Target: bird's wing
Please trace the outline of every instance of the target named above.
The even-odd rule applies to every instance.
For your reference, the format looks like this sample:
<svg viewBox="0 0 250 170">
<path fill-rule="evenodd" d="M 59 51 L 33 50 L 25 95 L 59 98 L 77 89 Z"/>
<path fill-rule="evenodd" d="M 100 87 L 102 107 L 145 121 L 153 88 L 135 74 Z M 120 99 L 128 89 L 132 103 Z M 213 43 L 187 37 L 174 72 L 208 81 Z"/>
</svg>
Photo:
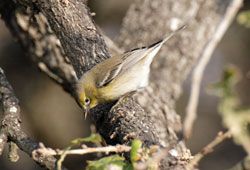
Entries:
<svg viewBox="0 0 250 170">
<path fill-rule="evenodd" d="M 110 62 L 110 65 L 107 60 L 106 67 L 109 67 L 109 69 L 105 69 L 109 71 L 107 72 L 101 72 L 102 76 L 99 76 L 99 80 L 96 82 L 98 82 L 97 87 L 102 87 L 107 85 L 118 76 L 124 73 L 124 72 L 132 67 L 149 53 L 152 47 L 148 48 L 144 47 L 142 48 L 133 50 L 125 53 L 121 56 L 113 56 L 117 58 L 116 59 L 115 61 L 118 61 L 112 68 L 109 66 L 115 64 Z"/>
<path fill-rule="evenodd" d="M 102 71 L 101 76 L 97 77 L 99 78 L 97 81 L 97 87 L 99 87 L 100 88 L 105 86 L 109 84 L 120 72 L 122 68 L 122 63 L 120 62 L 118 63 L 113 67 L 109 69 L 105 69 L 109 71 L 107 72 L 103 72 Z"/>
<path fill-rule="evenodd" d="M 132 51 L 126 52 L 121 56 L 113 56 L 117 59 L 112 60 L 108 59 L 109 61 L 106 62 L 106 67 L 109 67 L 109 69 L 104 69 L 109 71 L 107 72 L 102 72 L 101 75 L 103 76 L 99 76 L 98 84 L 97 85 L 98 87 L 102 87 L 107 85 L 118 76 L 124 73 L 124 72 L 132 67 L 146 56 L 149 58 L 149 63 L 151 63 L 154 57 L 160 49 L 163 44 L 178 32 L 186 27 L 186 25 L 184 25 L 175 30 L 168 34 L 164 39 L 157 42 L 147 47 L 143 47 L 131 50 Z M 114 67 L 113 65 L 115 64 L 110 61 L 116 61 L 116 63 Z"/>
</svg>

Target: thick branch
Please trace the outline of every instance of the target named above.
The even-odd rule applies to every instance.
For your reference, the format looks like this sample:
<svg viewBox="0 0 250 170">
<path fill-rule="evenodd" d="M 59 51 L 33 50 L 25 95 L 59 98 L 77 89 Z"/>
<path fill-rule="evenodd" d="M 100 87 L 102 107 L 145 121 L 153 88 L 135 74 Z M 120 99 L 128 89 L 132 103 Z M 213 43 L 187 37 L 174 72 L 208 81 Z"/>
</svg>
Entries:
<svg viewBox="0 0 250 170">
<path fill-rule="evenodd" d="M 6 2 L 2 4 L 4 9 L 13 9 L 8 14 L 8 10 L 3 10 L 6 14 L 5 20 L 9 27 L 25 48 L 35 59 L 40 58 L 40 54 L 42 51 L 43 57 L 47 59 L 48 63 L 42 62 L 42 65 L 48 67 L 53 59 L 54 50 L 57 52 L 55 57 L 62 58 L 65 63 L 67 57 L 63 56 L 63 51 L 55 36 L 51 31 L 45 18 L 31 2 L 27 8 L 27 4 L 17 4 L 11 1 Z M 92 118 L 96 124 L 97 128 L 102 136 L 106 139 L 107 143 L 113 144 L 120 143 L 129 143 L 133 138 L 138 138 L 145 142 L 145 144 L 159 144 L 157 136 L 154 132 L 155 130 L 154 126 L 139 105 L 133 102 L 131 98 L 128 100 L 122 100 L 116 105 L 117 111 L 122 110 L 123 116 L 120 118 L 120 112 L 116 113 L 115 111 L 109 112 L 111 107 L 113 104 L 99 107 L 99 109 L 95 109 L 96 112 L 92 114 Z M 86 58 L 86 61 L 90 60 L 94 63 L 100 62 L 103 58 L 96 58 L 98 51 L 88 49 L 93 40 L 87 37 L 86 41 L 91 41 L 86 43 L 82 42 L 83 46 L 79 49 L 87 50 L 88 55 L 80 56 Z M 84 70 L 79 70 L 83 67 L 91 67 L 91 63 L 85 62 L 85 59 L 82 60 L 78 56 L 73 56 L 76 58 L 69 57 L 72 63 L 76 60 L 81 60 L 79 63 L 81 66 L 77 66 L 77 70 L 79 76 Z M 77 20 L 79 25 L 84 25 L 78 29 L 83 29 L 80 36 L 84 36 L 96 34 L 96 29 L 88 29 L 86 34 L 86 23 L 81 21 Z M 61 41 L 67 42 L 74 33 L 69 33 L 72 29 L 61 29 L 64 31 L 57 31 L 56 33 L 65 35 L 61 37 Z M 72 18 L 72 15 L 62 17 L 60 21 L 51 19 L 52 24 L 62 24 L 62 27 L 67 27 L 68 22 L 62 22 L 63 19 Z M 53 74 L 63 77 L 69 85 L 70 89 L 68 92 L 72 93 L 74 79 L 69 79 L 62 76 L 54 70 L 53 69 Z M 53 41 L 40 41 L 40 36 L 46 40 L 47 34 L 48 31 L 50 36 L 54 38 L 51 38 L 57 42 L 57 46 L 53 46 Z M 102 40 L 98 40 L 96 45 L 90 47 L 100 49 L 94 46 L 102 46 Z M 20 12 L 26 15 L 21 15 L 19 21 L 15 15 L 15 14 Z M 44 32 L 46 33 L 34 37 L 34 28 L 37 33 Z M 39 45 L 40 43 L 47 45 L 41 50 Z M 38 6 L 42 8 L 44 4 L 38 2 Z M 58 64 L 58 70 L 63 70 L 62 66 Z M 26 25 L 32 28 L 31 30 L 27 29 Z M 75 45 L 81 45 L 75 42 L 74 42 L 70 44 L 76 43 Z M 52 46 L 52 48 L 46 48 L 46 46 Z M 21 8 L 16 11 L 17 6 Z M 45 7 L 44 11 L 48 10 L 51 11 Z M 54 14 L 57 16 L 62 16 L 59 14 Z M 97 34 L 95 38 L 100 38 Z M 34 10 L 30 12 L 30 8 Z M 99 53 L 103 54 L 106 52 L 101 52 Z M 127 119 L 128 116 L 132 119 Z M 39 53 L 32 53 L 38 51 Z M 88 11 L 87 8 L 84 12 Z M 73 96 L 77 97 L 74 93 Z M 86 5 L 82 4 L 86 8 Z M 35 46 L 32 44 L 38 44 Z M 47 53 L 43 53 L 44 50 Z M 50 75 L 48 71 L 46 73 Z M 70 73 L 65 75 L 71 75 Z M 64 49 L 67 48 L 65 45 Z M 101 49 L 105 47 L 100 47 Z M 142 131 L 141 129 L 146 129 Z M 130 107 L 135 106 L 137 107 Z"/>
<path fill-rule="evenodd" d="M 49 22 L 51 27 L 61 42 L 65 52 L 69 58 L 79 78 L 85 72 L 95 65 L 96 63 L 101 61 L 109 57 L 109 53 L 107 52 L 106 45 L 104 41 L 98 31 L 91 17 L 88 7 L 86 6 L 86 2 L 76 0 L 72 0 L 69 2 L 62 3 L 61 1 L 47 0 L 37 0 L 36 5 L 39 10 L 45 15 Z"/>
<path fill-rule="evenodd" d="M 175 103 L 181 93 L 182 83 L 197 60 L 202 54 L 208 42 L 214 35 L 216 29 L 223 19 L 228 7 L 232 0 L 225 1 L 223 0 L 214 1 L 198 0 L 184 0 L 180 1 L 172 0 L 154 0 L 148 1 L 140 0 L 136 0 L 129 9 L 124 20 L 120 36 L 118 38 L 118 44 L 126 49 L 130 49 L 140 45 L 146 45 L 159 39 L 175 26 L 179 24 L 187 23 L 188 27 L 165 44 L 160 53 L 155 59 L 152 66 L 150 86 L 144 91 L 137 96 L 137 100 L 150 115 L 163 145 L 167 145 L 170 143 L 175 143 L 177 139 L 174 130 L 180 130 L 182 125 L 180 121 L 180 117 L 176 114 L 175 107 Z"/>
<path fill-rule="evenodd" d="M 92 116 L 98 129 L 103 137 L 110 143 L 125 143 L 130 141 L 131 139 L 139 137 L 146 143 L 160 143 L 163 145 L 170 145 L 178 143 L 174 129 L 180 129 L 181 124 L 179 116 L 175 112 L 175 102 L 180 94 L 181 85 L 183 81 L 198 57 L 202 54 L 203 50 L 209 39 L 213 36 L 215 29 L 221 21 L 230 1 L 219 0 L 222 2 L 201 0 L 186 0 L 182 1 L 168 0 L 153 0 L 149 1 L 137 0 L 131 6 L 124 20 L 123 27 L 119 41 L 121 46 L 130 49 L 141 46 L 146 40 L 149 44 L 166 34 L 177 23 L 189 21 L 189 27 L 182 34 L 171 40 L 158 57 L 153 64 L 153 69 L 151 79 L 151 86 L 148 88 L 137 97 L 137 101 L 144 106 L 146 114 L 134 100 L 129 97 L 124 98 L 109 112 L 113 105 L 106 105 L 94 110 Z M 60 40 L 65 51 L 79 77 L 87 70 L 97 63 L 109 57 L 104 43 L 93 23 L 86 5 L 75 0 L 69 1 L 54 1 L 50 0 L 46 1 L 40 0 L 33 2 L 22 0 L 33 11 L 42 11 L 48 20 L 52 29 Z M 187 151 L 184 144 L 178 144 L 177 148 L 179 155 Z M 167 57 L 162 54 L 169 54 Z M 10 1 L 5 0 L 7 4 Z M 22 6 L 27 9 L 26 5 Z M 52 49 L 45 49 L 50 51 Z"/>
<path fill-rule="evenodd" d="M 55 1 L 49 1 L 45 4 L 42 0 L 36 3 L 37 8 L 41 10 L 48 19 L 52 28 L 62 43 L 66 53 L 74 67 L 75 70 L 79 77 L 83 73 L 94 65 L 108 57 L 109 55 L 106 50 L 106 46 L 95 26 L 89 13 L 88 7 L 83 3 L 78 4 L 78 1 L 72 1 L 67 4 L 55 3 Z M 138 138 L 145 142 L 153 144 L 159 143 L 157 136 L 154 132 L 155 131 L 154 126 L 146 115 L 139 105 L 137 104 L 130 98 L 122 100 L 116 104 L 116 108 L 109 112 L 110 108 L 109 105 L 99 107 L 94 109 L 96 111 L 92 113 L 92 118 L 96 125 L 100 133 L 106 140 L 106 142 L 114 144 L 119 143 L 130 142 L 133 138 Z M 119 134 L 120 138 L 111 138 L 113 134 Z M 142 131 L 146 127 L 147 126 L 148 130 Z M 109 110 L 105 110 L 105 108 L 109 108 Z M 122 117 L 120 113 L 122 109 Z M 131 120 L 126 118 L 131 117 Z M 132 132 L 134 135 L 130 136 Z"/>
<path fill-rule="evenodd" d="M 67 59 L 62 49 L 60 42 L 57 38 L 53 33 L 49 26 L 46 18 L 40 13 L 34 9 L 32 11 L 25 6 L 15 2 L 7 0 L 0 1 L 0 10 L 1 16 L 12 33 L 18 40 L 27 54 L 37 66 L 40 70 L 44 72 L 57 83 L 61 85 L 64 89 L 72 94 L 74 94 L 73 82 L 75 82 L 76 78 L 75 72 Z"/>
</svg>

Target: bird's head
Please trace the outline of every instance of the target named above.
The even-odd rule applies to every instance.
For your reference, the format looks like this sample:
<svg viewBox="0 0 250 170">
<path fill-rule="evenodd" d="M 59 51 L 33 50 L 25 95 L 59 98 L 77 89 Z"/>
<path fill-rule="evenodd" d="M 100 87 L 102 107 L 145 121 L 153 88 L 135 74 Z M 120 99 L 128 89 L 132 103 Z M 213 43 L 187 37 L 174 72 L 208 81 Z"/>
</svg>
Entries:
<svg viewBox="0 0 250 170">
<path fill-rule="evenodd" d="M 96 96 L 97 91 L 95 86 L 90 82 L 81 80 L 78 84 L 78 96 L 79 102 L 82 108 L 84 109 L 85 113 L 85 119 L 87 115 L 90 109 L 91 109 L 98 105 L 98 101 Z"/>
</svg>

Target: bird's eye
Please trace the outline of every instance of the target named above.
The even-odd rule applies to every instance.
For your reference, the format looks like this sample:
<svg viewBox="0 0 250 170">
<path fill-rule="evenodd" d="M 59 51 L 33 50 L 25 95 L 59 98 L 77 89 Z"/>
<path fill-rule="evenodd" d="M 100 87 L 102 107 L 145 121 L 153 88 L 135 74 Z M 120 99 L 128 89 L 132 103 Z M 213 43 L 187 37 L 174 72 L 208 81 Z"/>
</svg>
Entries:
<svg viewBox="0 0 250 170">
<path fill-rule="evenodd" d="M 86 98 L 85 100 L 85 104 L 88 105 L 90 104 L 90 99 Z"/>
</svg>

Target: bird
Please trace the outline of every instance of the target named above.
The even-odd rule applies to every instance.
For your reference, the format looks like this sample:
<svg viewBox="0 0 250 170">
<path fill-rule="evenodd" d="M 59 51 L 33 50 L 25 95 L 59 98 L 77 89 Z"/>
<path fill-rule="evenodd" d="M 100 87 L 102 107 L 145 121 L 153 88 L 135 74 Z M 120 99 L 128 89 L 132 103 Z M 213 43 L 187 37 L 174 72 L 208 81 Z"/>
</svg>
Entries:
<svg viewBox="0 0 250 170">
<path fill-rule="evenodd" d="M 161 40 L 146 47 L 136 48 L 120 55 L 115 55 L 99 63 L 83 74 L 77 82 L 77 92 L 78 98 L 80 105 L 85 111 L 85 119 L 89 111 L 89 110 L 95 107 L 99 104 L 117 100 L 121 97 L 132 92 L 145 88 L 148 84 L 150 71 L 150 66 L 154 58 L 161 48 L 165 42 L 169 40 L 172 37 L 178 32 L 186 27 L 186 24 L 171 32 Z"/>
</svg>

